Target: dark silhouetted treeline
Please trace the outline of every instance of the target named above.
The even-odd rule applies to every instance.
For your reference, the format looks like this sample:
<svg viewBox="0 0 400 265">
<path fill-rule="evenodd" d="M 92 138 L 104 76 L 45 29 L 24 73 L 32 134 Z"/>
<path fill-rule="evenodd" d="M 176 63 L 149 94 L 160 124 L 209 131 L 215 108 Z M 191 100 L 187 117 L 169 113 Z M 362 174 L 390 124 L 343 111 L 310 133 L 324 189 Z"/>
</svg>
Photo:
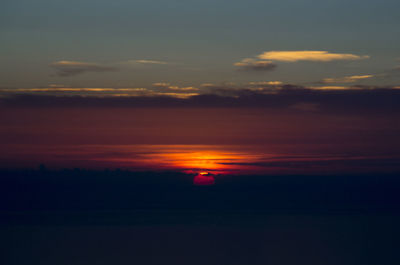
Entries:
<svg viewBox="0 0 400 265">
<path fill-rule="evenodd" d="M 153 220 L 168 218 L 179 213 L 181 219 L 207 215 L 232 215 L 244 217 L 253 215 L 286 214 L 400 214 L 400 180 L 398 174 L 386 175 L 309 176 L 216 176 L 216 185 L 204 187 L 194 186 L 192 182 L 194 175 L 175 172 L 133 172 L 121 170 L 98 171 L 77 169 L 71 170 L 50 171 L 43 168 L 40 170 L 0 171 L 0 211 L 3 217 L 1 222 L 21 222 L 39 214 L 70 214 L 77 213 L 93 217 L 107 212 L 110 217 L 119 215 L 121 220 L 127 216 L 136 222 L 138 213 L 151 213 Z"/>
</svg>

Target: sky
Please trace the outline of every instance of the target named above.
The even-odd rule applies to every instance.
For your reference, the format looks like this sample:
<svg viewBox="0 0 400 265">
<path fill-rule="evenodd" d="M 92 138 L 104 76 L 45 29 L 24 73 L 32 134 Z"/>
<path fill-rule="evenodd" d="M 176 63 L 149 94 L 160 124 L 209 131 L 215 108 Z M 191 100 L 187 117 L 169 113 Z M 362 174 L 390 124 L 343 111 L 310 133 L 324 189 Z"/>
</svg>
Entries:
<svg viewBox="0 0 400 265">
<path fill-rule="evenodd" d="M 223 264 L 398 265 L 400 190 L 400 0 L 61 0 L 0 0 L 0 263 L 5 265 L 136 264 Z"/>
<path fill-rule="evenodd" d="M 0 146 L 0 167 L 34 167 L 44 162 L 54 168 L 71 167 L 149 169 L 225 173 L 335 173 L 381 171 L 391 172 L 399 169 L 399 142 L 400 58 L 399 2 L 393 0 L 379 1 L 310 1 L 238 1 L 234 0 L 174 1 L 117 1 L 4 0 L 0 5 L 1 56 L 0 67 Z"/>
<path fill-rule="evenodd" d="M 206 83 L 225 83 L 234 82 L 242 85 L 250 82 L 273 81 L 295 84 L 312 84 L 328 78 L 340 78 L 375 75 L 369 78 L 359 79 L 354 83 L 366 85 L 398 85 L 399 76 L 384 76 L 399 65 L 400 52 L 398 45 L 400 38 L 398 9 L 400 5 L 396 0 L 374 1 L 343 0 L 327 1 L 228 1 L 224 0 L 186 1 L 119 1 L 52 1 L 4 0 L 1 5 L 0 15 L 1 45 L 1 87 L 35 88 L 56 85 L 79 87 L 151 87 L 153 83 L 168 83 L 178 86 L 199 86 Z M 273 51 L 319 51 L 342 54 L 352 54 L 359 57 L 323 61 L 315 60 L 286 61 L 258 56 Z M 246 59 L 253 59 L 250 65 L 262 60 L 269 61 L 277 67 L 248 68 L 234 65 Z M 77 63 L 69 68 L 62 64 L 63 61 Z M 75 72 L 78 63 L 84 63 L 83 70 Z"/>
</svg>

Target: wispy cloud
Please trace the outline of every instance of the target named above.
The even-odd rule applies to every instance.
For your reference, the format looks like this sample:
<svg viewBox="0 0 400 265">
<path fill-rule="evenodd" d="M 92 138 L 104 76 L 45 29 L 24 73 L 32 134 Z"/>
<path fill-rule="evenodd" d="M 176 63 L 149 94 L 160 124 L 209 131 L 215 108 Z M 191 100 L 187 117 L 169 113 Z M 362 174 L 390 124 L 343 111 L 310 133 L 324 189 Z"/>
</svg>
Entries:
<svg viewBox="0 0 400 265">
<path fill-rule="evenodd" d="M 264 81 L 260 82 L 250 82 L 249 85 L 256 86 L 269 86 L 280 85 L 284 84 L 280 81 Z"/>
<path fill-rule="evenodd" d="M 22 88 L 4 89 L 0 89 L 1 92 L 118 92 L 125 91 L 123 92 L 132 91 L 144 91 L 148 89 L 144 88 L 82 88 L 62 87 L 50 87 L 46 88 Z"/>
<path fill-rule="evenodd" d="M 175 86 L 171 86 L 167 88 L 171 90 L 182 91 L 193 91 L 198 90 L 198 88 L 191 86 L 183 87 Z"/>
<path fill-rule="evenodd" d="M 168 88 L 170 85 L 170 83 L 160 82 L 156 82 L 158 83 L 153 83 L 152 86 L 158 88 Z"/>
<path fill-rule="evenodd" d="M 264 60 L 258 60 L 250 58 L 247 58 L 240 61 L 241 62 L 234 63 L 234 66 L 241 67 L 239 68 L 245 70 L 262 71 L 270 71 L 274 70 L 277 66 L 276 64 L 270 61 Z"/>
<path fill-rule="evenodd" d="M 384 87 L 364 86 L 331 86 L 309 87 L 290 85 L 284 85 L 266 86 L 259 89 L 249 85 L 226 86 L 221 85 L 215 87 L 197 91 L 160 90 L 133 88 L 44 88 L 0 89 L 0 107 L 7 106 L 35 106 L 39 107 L 48 106 L 83 106 L 87 107 L 92 106 L 103 107 L 107 106 L 124 107 L 186 107 L 191 108 L 196 107 L 265 108 L 282 112 L 296 112 L 300 111 L 307 112 L 330 113 L 348 115 L 352 113 L 372 114 L 398 115 L 400 111 L 400 90 L 399 86 Z"/>
<path fill-rule="evenodd" d="M 89 72 L 106 72 L 115 71 L 118 69 L 117 68 L 110 66 L 94 63 L 85 62 L 73 61 L 68 61 L 62 60 L 64 61 L 58 61 L 51 64 L 49 65 L 52 67 L 56 70 L 57 75 L 60 76 L 66 77 L 73 76 Z"/>
<path fill-rule="evenodd" d="M 361 87 L 357 87 L 341 86 L 312 86 L 308 88 L 314 90 L 316 90 L 334 91 L 335 90 L 347 90 L 362 89 Z"/>
<path fill-rule="evenodd" d="M 164 61 L 152 60 L 142 59 L 140 60 L 130 60 L 129 62 L 133 63 L 144 64 L 148 64 L 165 65 L 169 63 Z"/>
<path fill-rule="evenodd" d="M 257 58 L 265 60 L 279 61 L 286 62 L 308 61 L 321 62 L 326 62 L 340 60 L 358 60 L 371 58 L 367 55 L 362 56 L 353 54 L 341 53 L 333 53 L 326 51 L 268 51 L 270 52 L 265 52 L 257 56 Z"/>
<path fill-rule="evenodd" d="M 350 76 L 339 78 L 326 78 L 321 81 L 321 83 L 327 84 L 338 83 L 352 83 L 363 80 L 372 78 L 375 76 L 373 75 L 353 75 L 355 76 Z"/>
<path fill-rule="evenodd" d="M 158 83 L 153 83 L 152 87 L 153 86 L 155 88 L 159 88 L 171 90 L 180 91 L 191 91 L 200 90 L 197 88 L 192 86 L 182 87 L 177 86 L 173 85 L 169 84 L 171 83 L 165 83 L 162 82 Z"/>
<path fill-rule="evenodd" d="M 380 87 L 361 85 L 337 85 L 301 86 L 286 84 L 279 81 L 266 81 L 262 82 L 252 82 L 245 84 L 222 84 L 218 85 L 214 84 L 203 84 L 200 89 L 194 86 L 176 86 L 169 83 L 155 83 L 150 87 L 122 87 L 118 88 L 106 87 L 74 87 L 59 85 L 50 85 L 46 87 L 20 88 L 0 88 L 0 97 L 12 97 L 18 95 L 43 95 L 66 96 L 100 97 L 115 96 L 147 97 L 162 96 L 169 96 L 181 98 L 185 98 L 193 96 L 208 96 L 213 95 L 232 98 L 240 98 L 241 96 L 266 95 L 290 95 L 316 93 L 326 93 L 332 95 L 332 93 L 351 93 L 361 91 L 376 91 L 381 89 Z M 400 86 L 392 86 L 382 88 L 388 90 L 399 90 Z"/>
<path fill-rule="evenodd" d="M 169 97 L 180 98 L 180 99 L 198 95 L 197 91 L 198 89 L 194 87 L 184 87 L 170 86 L 161 90 L 149 88 L 134 87 L 122 88 L 112 88 L 102 87 L 98 88 L 94 87 L 68 87 L 60 85 L 55 86 L 51 85 L 49 87 L 27 88 L 0 88 L 0 97 L 11 97 L 21 95 L 59 96 L 62 97 L 92 97 L 96 98 L 113 97 Z"/>
</svg>

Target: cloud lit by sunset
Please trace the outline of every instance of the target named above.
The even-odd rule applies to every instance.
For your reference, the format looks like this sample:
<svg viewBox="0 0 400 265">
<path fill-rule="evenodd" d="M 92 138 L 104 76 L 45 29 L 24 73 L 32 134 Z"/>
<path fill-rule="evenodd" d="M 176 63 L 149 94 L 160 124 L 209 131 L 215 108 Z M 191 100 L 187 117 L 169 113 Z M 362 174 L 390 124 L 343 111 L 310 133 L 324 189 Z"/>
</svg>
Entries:
<svg viewBox="0 0 400 265">
<path fill-rule="evenodd" d="M 343 53 L 333 53 L 326 51 L 268 51 L 270 52 L 265 52 L 259 55 L 258 58 L 263 59 L 281 61 L 286 62 L 309 61 L 322 62 L 326 62 L 338 60 L 356 60 L 367 59 L 371 57 L 367 55 L 361 55 L 363 56 L 353 54 Z"/>
</svg>

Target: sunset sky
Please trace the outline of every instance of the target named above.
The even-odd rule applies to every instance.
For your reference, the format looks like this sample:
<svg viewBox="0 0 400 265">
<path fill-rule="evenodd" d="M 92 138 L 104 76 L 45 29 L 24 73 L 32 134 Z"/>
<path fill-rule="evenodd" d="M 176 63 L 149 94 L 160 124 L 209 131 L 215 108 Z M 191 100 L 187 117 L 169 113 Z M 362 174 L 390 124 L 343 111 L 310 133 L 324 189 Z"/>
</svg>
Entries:
<svg viewBox="0 0 400 265">
<path fill-rule="evenodd" d="M 0 265 L 9 265 L 380 265 L 400 265 L 400 0 L 0 0 Z"/>
<path fill-rule="evenodd" d="M 126 168 L 134 170 L 170 170 L 225 173 L 327 173 L 392 172 L 400 169 L 400 124 L 400 30 L 399 1 L 392 0 L 378 1 L 367 0 L 303 1 L 285 0 L 262 1 L 210 0 L 162 1 L 126 0 L 104 1 L 4 0 L 0 7 L 1 50 L 0 55 L 0 168 L 33 168 L 43 163 L 52 168 L 76 167 L 89 168 Z"/>
</svg>

